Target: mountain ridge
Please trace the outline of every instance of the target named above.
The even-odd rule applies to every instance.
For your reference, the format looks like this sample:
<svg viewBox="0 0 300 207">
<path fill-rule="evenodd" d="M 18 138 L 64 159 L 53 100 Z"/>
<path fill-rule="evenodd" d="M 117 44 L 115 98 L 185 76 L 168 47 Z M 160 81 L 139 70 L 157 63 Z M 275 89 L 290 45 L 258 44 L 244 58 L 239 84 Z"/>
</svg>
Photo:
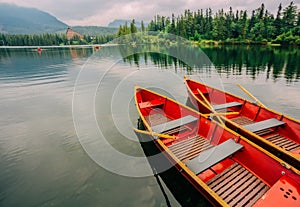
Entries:
<svg viewBox="0 0 300 207">
<path fill-rule="evenodd" d="M 54 16 L 48 13 L 38 9 L 26 7 L 24 7 L 9 3 L 0 3 L 0 33 L 13 35 L 24 34 L 43 34 L 48 33 L 52 34 L 59 33 L 65 33 L 68 27 L 69 27 L 80 33 L 84 35 L 103 35 L 116 34 L 118 29 L 113 27 L 97 26 L 71 26 L 61 21 Z"/>
<path fill-rule="evenodd" d="M 4 3 L 0 3 L 0 32 L 7 34 L 33 34 L 50 33 L 54 33 L 60 30 L 65 29 L 69 26 L 52 15 L 46 12 L 33 8 L 24 7 L 18 6 L 14 4 Z"/>
</svg>

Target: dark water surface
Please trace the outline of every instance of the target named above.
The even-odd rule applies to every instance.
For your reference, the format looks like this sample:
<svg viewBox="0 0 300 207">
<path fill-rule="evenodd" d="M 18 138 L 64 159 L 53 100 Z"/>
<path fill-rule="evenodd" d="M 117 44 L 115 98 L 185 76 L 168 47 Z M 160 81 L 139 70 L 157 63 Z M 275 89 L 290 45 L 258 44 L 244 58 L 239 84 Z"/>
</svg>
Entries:
<svg viewBox="0 0 300 207">
<path fill-rule="evenodd" d="M 126 48 L 112 47 L 103 47 L 97 51 L 92 48 L 48 48 L 39 54 L 33 49 L 0 49 L 0 174 L 0 206 L 166 206 L 165 199 L 154 177 L 150 176 L 151 170 L 144 158 L 144 153 L 132 130 L 136 125 L 138 117 L 133 98 L 133 85 L 138 84 L 169 95 L 184 104 L 187 100 L 186 89 L 181 78 L 185 75 L 242 96 L 248 97 L 236 86 L 239 82 L 267 106 L 300 120 L 300 82 L 300 50 L 296 48 L 238 47 L 203 48 L 203 52 L 208 56 L 212 63 L 199 64 L 202 66 L 188 65 L 166 54 L 158 53 L 154 50 L 140 51 L 135 48 L 127 53 Z M 193 60 L 201 60 L 201 51 L 197 48 L 192 48 L 190 53 L 183 53 Z M 172 206 L 180 205 L 166 188 Z"/>
</svg>

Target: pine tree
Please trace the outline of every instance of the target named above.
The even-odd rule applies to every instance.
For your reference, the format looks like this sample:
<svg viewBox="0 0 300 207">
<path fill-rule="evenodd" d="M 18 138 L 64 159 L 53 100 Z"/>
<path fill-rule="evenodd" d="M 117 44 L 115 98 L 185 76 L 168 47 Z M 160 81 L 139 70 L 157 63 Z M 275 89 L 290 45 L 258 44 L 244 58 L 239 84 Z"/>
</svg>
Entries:
<svg viewBox="0 0 300 207">
<path fill-rule="evenodd" d="M 223 9 L 221 10 L 219 10 L 214 19 L 213 31 L 213 35 L 214 39 L 219 40 L 225 40 L 227 36 L 226 36 L 228 32 L 227 33 L 226 22 L 224 15 L 224 13 Z"/>
<path fill-rule="evenodd" d="M 278 9 L 275 21 L 274 22 L 275 31 L 274 34 L 275 37 L 279 35 L 280 34 L 281 34 L 282 25 L 282 21 L 281 16 L 282 16 L 281 11 L 282 11 L 282 7 L 281 2 L 278 7 Z"/>
<path fill-rule="evenodd" d="M 137 28 L 135 24 L 135 20 L 133 19 L 130 24 L 130 33 L 133 34 L 131 33 L 136 33 L 137 32 Z"/>
<path fill-rule="evenodd" d="M 242 11 L 242 13 L 240 21 L 240 32 L 241 30 L 240 34 L 243 39 L 247 38 L 246 37 L 247 27 L 247 11 Z"/>
<path fill-rule="evenodd" d="M 282 17 L 283 25 L 283 32 L 286 32 L 292 28 L 297 24 L 296 17 L 297 19 L 297 7 L 293 4 L 295 3 L 291 2 L 290 5 L 283 10 L 283 19 Z"/>
<path fill-rule="evenodd" d="M 170 26 L 168 30 L 168 32 L 172 34 L 176 34 L 175 21 L 175 17 L 173 13 L 172 15 L 171 22 Z"/>
<path fill-rule="evenodd" d="M 141 21 L 141 28 L 142 32 L 145 32 L 145 28 L 144 23 L 145 22 Z"/>
<path fill-rule="evenodd" d="M 264 15 L 264 11 L 265 7 L 263 3 L 262 3 L 261 7 L 258 9 L 259 13 L 258 17 L 260 20 L 263 19 Z"/>
<path fill-rule="evenodd" d="M 122 25 L 120 25 L 118 30 L 117 35 L 119 37 L 123 35 L 124 35 L 124 31 Z"/>
</svg>

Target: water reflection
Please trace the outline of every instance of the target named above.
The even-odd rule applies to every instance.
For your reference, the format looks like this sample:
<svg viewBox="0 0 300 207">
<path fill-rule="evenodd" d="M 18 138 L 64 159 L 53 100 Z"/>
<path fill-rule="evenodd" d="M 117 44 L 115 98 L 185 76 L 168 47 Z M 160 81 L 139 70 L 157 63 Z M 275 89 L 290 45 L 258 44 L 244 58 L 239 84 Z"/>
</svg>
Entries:
<svg viewBox="0 0 300 207">
<path fill-rule="evenodd" d="M 183 75 L 201 73 L 205 75 L 211 71 L 213 66 L 210 62 L 204 61 L 203 53 L 196 48 L 171 46 L 166 48 L 162 45 L 138 45 L 134 47 L 101 47 L 97 53 L 91 48 L 44 49 L 40 54 L 34 49 L 0 49 L 0 88 L 1 94 L 0 109 L 0 166 L 0 206 L 96 206 L 165 206 L 165 201 L 154 177 L 130 178 L 111 173 L 95 164 L 86 153 L 80 144 L 74 128 L 72 109 L 74 86 L 80 71 L 84 67 L 86 76 L 80 87 L 79 94 L 88 95 L 92 84 L 90 80 L 107 72 L 100 85 L 95 98 L 95 112 L 99 126 L 107 137 L 107 141 L 118 151 L 131 156 L 143 156 L 138 142 L 124 139 L 126 134 L 133 131 L 131 127 L 138 116 L 133 100 L 133 87 L 136 83 L 144 87 L 152 86 L 168 92 L 180 102 L 186 102 L 186 89 L 182 81 Z M 257 52 L 252 48 L 220 48 L 203 48 L 219 72 L 225 75 L 223 81 L 225 86 L 241 83 L 248 89 L 255 92 L 256 97 L 271 107 L 275 106 L 278 111 L 292 115 L 299 120 L 299 84 L 288 85 L 281 82 L 262 81 L 258 78 L 262 76 L 268 79 L 297 81 L 299 77 L 299 53 L 297 49 L 259 48 L 265 52 Z M 186 202 L 190 202 L 191 191 L 182 191 L 183 187 L 171 170 L 162 175 L 170 180 L 171 185 L 180 185 L 180 195 L 183 200 L 182 192 L 187 194 Z M 89 107 L 83 98 L 80 110 Z M 106 159 L 111 159 L 106 150 L 101 151 Z M 216 82 L 215 77 L 208 77 L 206 81 Z M 194 60 L 194 65 L 187 66 L 188 60 Z M 98 139 L 100 137 L 87 137 L 88 141 Z M 174 58 L 181 53 L 182 61 Z M 92 130 L 88 129 L 84 134 L 89 136 Z M 252 76 L 260 81 L 250 82 Z M 83 115 L 82 120 L 88 119 L 88 115 Z M 113 96 L 118 91 L 119 99 Z M 173 199 L 173 207 L 178 203 Z M 254 63 L 248 63 L 250 58 Z M 134 165 L 124 163 L 129 167 Z M 168 191 L 170 200 L 172 194 Z M 245 80 L 240 79 L 246 75 Z M 124 101 L 128 97 L 129 102 Z"/>
<path fill-rule="evenodd" d="M 50 75 L 56 77 L 60 74 L 64 74 L 68 68 L 67 67 L 77 58 L 89 57 L 93 52 L 92 48 L 66 48 L 62 49 L 43 49 L 43 51 L 39 53 L 36 49 L 0 49 L 0 79 L 3 80 L 9 78 L 10 81 L 14 80 L 35 79 L 39 77 L 48 77 L 47 74 L 52 74 Z"/>
<path fill-rule="evenodd" d="M 121 48 L 120 50 L 121 54 L 128 54 L 130 49 L 133 54 L 128 56 L 124 56 L 123 60 L 138 67 L 141 61 L 144 61 L 147 66 L 149 58 L 153 63 L 161 68 L 182 67 L 186 69 L 189 74 L 192 70 L 200 72 L 206 71 L 211 69 L 212 65 L 216 68 L 217 72 L 223 74 L 239 76 L 245 75 L 255 79 L 262 74 L 265 74 L 265 79 L 271 79 L 275 81 L 281 78 L 285 78 L 288 84 L 289 83 L 296 81 L 300 78 L 300 52 L 298 48 L 294 47 L 289 48 L 277 47 L 247 46 L 229 46 L 211 47 L 195 49 L 193 46 L 187 47 L 183 54 L 187 58 L 194 60 L 194 65 L 187 64 L 183 61 L 169 55 L 171 53 L 169 52 L 164 53 L 160 46 L 156 46 L 158 52 L 147 52 L 146 48 L 145 52 L 134 54 L 134 50 L 139 51 L 143 51 L 143 49 Z M 201 63 L 202 55 L 203 55 L 202 51 L 208 56 L 212 63 L 213 64 L 205 63 Z M 181 52 L 175 50 L 178 47 L 169 47 L 169 51 Z M 150 51 L 155 51 L 152 47 Z"/>
</svg>

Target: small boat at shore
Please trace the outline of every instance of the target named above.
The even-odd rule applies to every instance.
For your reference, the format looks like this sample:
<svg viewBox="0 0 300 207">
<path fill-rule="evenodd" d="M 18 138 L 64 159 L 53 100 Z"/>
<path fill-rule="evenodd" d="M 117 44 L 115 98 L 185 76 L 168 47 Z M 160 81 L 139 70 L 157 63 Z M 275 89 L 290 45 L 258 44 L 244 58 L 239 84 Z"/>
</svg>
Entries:
<svg viewBox="0 0 300 207">
<path fill-rule="evenodd" d="M 215 206 L 300 206 L 300 172 L 295 168 L 282 160 L 276 156 L 218 122 L 198 112 L 171 99 L 150 90 L 136 86 L 135 89 L 135 103 L 141 119 L 146 130 L 134 129 L 139 138 L 146 136 L 151 140 L 163 155 L 193 187 Z"/>
<path fill-rule="evenodd" d="M 202 113 L 207 114 L 211 114 L 212 117 L 218 117 L 218 120 L 225 122 L 226 126 L 237 132 L 270 152 L 296 167 L 300 171 L 300 121 L 294 119 L 290 117 L 270 109 L 265 106 L 245 89 L 241 86 L 242 90 L 255 100 L 255 103 L 227 92 L 211 87 L 204 84 L 185 77 L 184 81 L 188 91 L 190 102 Z"/>
</svg>

